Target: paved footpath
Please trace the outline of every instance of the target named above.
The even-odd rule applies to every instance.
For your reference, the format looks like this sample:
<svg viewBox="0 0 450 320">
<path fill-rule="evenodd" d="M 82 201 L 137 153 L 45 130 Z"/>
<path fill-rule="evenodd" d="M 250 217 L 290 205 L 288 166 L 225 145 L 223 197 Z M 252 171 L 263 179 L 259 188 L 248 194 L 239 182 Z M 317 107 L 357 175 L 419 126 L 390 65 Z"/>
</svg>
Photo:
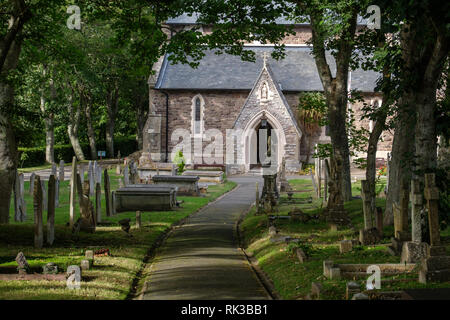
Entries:
<svg viewBox="0 0 450 320">
<path fill-rule="evenodd" d="M 158 252 L 153 263 L 150 276 L 146 285 L 146 290 L 143 296 L 144 300 L 182 300 L 191 299 L 195 300 L 216 299 L 268 299 L 269 297 L 244 257 L 237 247 L 237 240 L 235 236 L 235 224 L 241 213 L 248 209 L 255 199 L 255 182 L 259 181 L 261 187 L 262 178 L 254 177 L 239 177 L 230 179 L 238 183 L 239 187 L 190 217 L 184 225 L 174 230 Z"/>
</svg>

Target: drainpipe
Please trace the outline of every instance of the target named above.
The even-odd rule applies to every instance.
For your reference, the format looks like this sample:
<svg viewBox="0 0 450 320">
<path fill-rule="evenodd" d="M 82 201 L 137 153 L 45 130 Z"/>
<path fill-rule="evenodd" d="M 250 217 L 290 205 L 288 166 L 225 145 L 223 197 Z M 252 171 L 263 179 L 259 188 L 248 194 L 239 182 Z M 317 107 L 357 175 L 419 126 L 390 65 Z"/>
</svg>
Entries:
<svg viewBox="0 0 450 320">
<path fill-rule="evenodd" d="M 168 160 L 168 140 L 169 142 L 168 136 L 169 130 L 168 126 L 169 106 L 169 97 L 168 93 L 164 91 L 159 91 L 162 93 L 166 96 L 166 125 L 165 132 L 166 130 L 165 144 L 166 148 L 165 153 L 165 161 L 167 164 Z"/>
</svg>

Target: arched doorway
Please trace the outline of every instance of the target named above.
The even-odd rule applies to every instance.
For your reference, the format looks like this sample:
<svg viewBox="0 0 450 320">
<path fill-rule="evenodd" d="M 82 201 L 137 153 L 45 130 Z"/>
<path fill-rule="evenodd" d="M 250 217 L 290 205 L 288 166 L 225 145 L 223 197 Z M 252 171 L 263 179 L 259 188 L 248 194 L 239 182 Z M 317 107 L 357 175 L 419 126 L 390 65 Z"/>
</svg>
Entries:
<svg viewBox="0 0 450 320">
<path fill-rule="evenodd" d="M 252 118 L 248 123 L 244 131 L 245 143 L 244 149 L 245 153 L 245 165 L 246 171 L 264 166 L 274 166 L 278 167 L 281 163 L 281 160 L 285 153 L 286 138 L 282 126 L 278 120 L 268 112 L 261 112 Z"/>
</svg>

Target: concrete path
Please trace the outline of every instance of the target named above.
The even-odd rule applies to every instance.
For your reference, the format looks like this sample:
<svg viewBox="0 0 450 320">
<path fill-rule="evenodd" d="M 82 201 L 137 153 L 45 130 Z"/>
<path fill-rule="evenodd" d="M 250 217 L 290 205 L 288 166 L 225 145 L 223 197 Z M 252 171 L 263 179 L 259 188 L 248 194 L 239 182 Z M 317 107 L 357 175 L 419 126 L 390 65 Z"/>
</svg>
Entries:
<svg viewBox="0 0 450 320">
<path fill-rule="evenodd" d="M 145 288 L 143 299 L 148 300 L 180 300 L 191 299 L 195 300 L 216 299 L 269 299 L 266 291 L 247 262 L 243 254 L 239 251 L 235 233 L 235 224 L 241 213 L 248 209 L 255 199 L 255 182 L 259 180 L 259 185 L 262 186 L 262 179 L 258 177 L 238 177 L 230 179 L 240 184 L 236 189 L 192 216 L 183 226 L 176 228 L 159 250 L 151 268 L 151 273 Z"/>
</svg>

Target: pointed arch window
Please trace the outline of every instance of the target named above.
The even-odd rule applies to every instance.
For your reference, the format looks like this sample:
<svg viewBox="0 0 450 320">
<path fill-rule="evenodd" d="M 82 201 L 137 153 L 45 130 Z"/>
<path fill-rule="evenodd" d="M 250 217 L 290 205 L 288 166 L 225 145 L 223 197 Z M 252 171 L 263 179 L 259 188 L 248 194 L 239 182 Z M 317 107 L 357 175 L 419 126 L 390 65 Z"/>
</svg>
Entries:
<svg viewBox="0 0 450 320">
<path fill-rule="evenodd" d="M 203 134 L 204 126 L 204 119 L 203 121 L 204 113 L 204 100 L 201 95 L 196 95 L 192 100 L 192 112 L 191 116 L 192 122 L 192 132 L 194 136 L 198 136 Z"/>
</svg>

